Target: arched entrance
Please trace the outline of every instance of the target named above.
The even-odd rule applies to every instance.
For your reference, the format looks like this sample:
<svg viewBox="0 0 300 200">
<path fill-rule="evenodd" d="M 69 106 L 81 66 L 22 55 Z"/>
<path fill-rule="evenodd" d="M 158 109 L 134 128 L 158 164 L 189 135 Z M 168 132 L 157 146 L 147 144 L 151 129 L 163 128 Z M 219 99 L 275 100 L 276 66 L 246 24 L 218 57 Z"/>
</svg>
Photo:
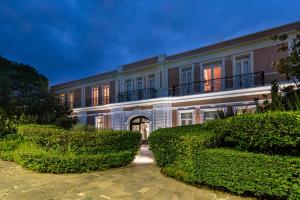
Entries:
<svg viewBox="0 0 300 200">
<path fill-rule="evenodd" d="M 137 131 L 141 132 L 142 136 L 142 141 L 143 143 L 147 143 L 147 139 L 149 135 L 150 131 L 149 128 L 149 122 L 148 118 L 147 118 L 143 116 L 137 116 L 139 117 L 134 117 L 130 122 L 130 130 L 133 131 Z"/>
</svg>

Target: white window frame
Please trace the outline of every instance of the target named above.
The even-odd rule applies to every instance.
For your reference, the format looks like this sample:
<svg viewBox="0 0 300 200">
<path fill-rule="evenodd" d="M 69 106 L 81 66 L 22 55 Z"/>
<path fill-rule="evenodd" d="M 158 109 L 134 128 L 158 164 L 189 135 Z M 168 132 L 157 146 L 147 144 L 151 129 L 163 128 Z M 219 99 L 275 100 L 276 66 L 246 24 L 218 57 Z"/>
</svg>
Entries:
<svg viewBox="0 0 300 200">
<path fill-rule="evenodd" d="M 148 88 L 151 88 L 150 84 L 151 86 L 150 81 L 153 80 L 154 81 L 154 85 L 153 89 L 157 88 L 156 87 L 155 83 L 156 84 L 155 78 L 155 74 L 151 74 L 149 75 L 148 76 Z"/>
<path fill-rule="evenodd" d="M 136 90 L 142 90 L 144 89 L 144 77 L 142 76 L 140 76 L 135 79 L 136 83 Z M 140 81 L 141 79 L 142 87 L 139 89 L 138 86 L 138 81 Z"/>
<path fill-rule="evenodd" d="M 182 72 L 187 69 L 190 68 L 191 68 L 191 81 L 189 83 L 195 82 L 194 81 L 194 64 L 190 65 L 182 66 L 180 67 L 179 80 L 179 84 L 183 84 L 182 81 Z"/>
<path fill-rule="evenodd" d="M 104 129 L 105 128 L 104 115 L 98 115 L 100 116 L 96 116 L 95 119 L 95 128 L 100 129 Z M 98 126 L 97 120 L 100 118 L 102 118 L 102 127 L 98 127 L 97 124 Z"/>
<path fill-rule="evenodd" d="M 240 58 L 245 57 L 249 57 L 249 62 L 250 72 L 248 73 L 252 73 L 254 72 L 253 59 L 253 52 L 244 52 L 244 53 L 233 55 L 233 61 L 232 70 L 233 74 L 231 75 L 235 76 L 236 75 L 236 71 L 235 70 L 237 62 L 239 59 Z"/>
<path fill-rule="evenodd" d="M 234 112 L 237 112 L 238 109 L 247 109 L 245 108 L 250 109 L 255 108 L 256 110 L 256 105 L 247 105 L 249 106 L 245 105 L 242 105 L 238 106 L 234 106 Z"/>
<path fill-rule="evenodd" d="M 187 110 L 177 110 L 177 115 L 178 123 L 177 121 L 178 126 L 182 126 L 182 122 L 181 115 L 183 113 L 192 113 L 192 125 L 196 124 L 195 123 L 195 121 L 196 109 L 191 109 Z"/>
<path fill-rule="evenodd" d="M 220 108 L 215 107 L 213 108 L 206 108 L 204 109 L 200 108 L 200 119 L 201 123 L 202 123 L 206 122 L 204 120 L 204 113 L 207 112 L 212 112 L 222 110 L 225 112 L 227 111 L 227 108 L 225 107 L 218 107 Z"/>
<path fill-rule="evenodd" d="M 131 82 L 133 82 L 131 78 L 127 78 L 129 79 L 125 79 L 125 81 L 124 88 L 125 86 L 124 91 L 127 92 L 131 92 L 133 89 L 132 85 L 133 87 L 133 83 Z M 127 83 L 130 83 L 130 90 L 128 91 Z"/>
<path fill-rule="evenodd" d="M 218 63 L 221 69 L 221 78 L 224 78 L 225 76 L 225 57 L 221 59 L 220 58 L 206 61 L 201 63 L 200 77 L 201 75 L 200 80 L 202 81 L 201 90 L 201 91 L 203 90 L 204 92 L 204 69 L 208 66 L 217 65 Z M 221 79 L 221 91 L 225 89 L 225 80 L 223 79 Z M 213 75 L 213 72 L 212 73 Z"/>
</svg>

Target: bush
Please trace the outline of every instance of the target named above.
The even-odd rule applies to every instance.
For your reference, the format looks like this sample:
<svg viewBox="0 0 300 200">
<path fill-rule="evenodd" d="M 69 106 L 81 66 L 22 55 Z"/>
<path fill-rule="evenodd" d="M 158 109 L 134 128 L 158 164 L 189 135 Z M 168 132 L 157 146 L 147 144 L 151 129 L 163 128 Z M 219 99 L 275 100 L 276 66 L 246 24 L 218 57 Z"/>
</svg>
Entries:
<svg viewBox="0 0 300 200">
<path fill-rule="evenodd" d="M 0 107 L 0 138 L 6 136 L 4 135 L 12 134 L 16 132 L 16 129 L 12 121 L 8 118 L 6 116 L 2 110 L 1 109 Z"/>
<path fill-rule="evenodd" d="M 110 153 L 100 154 L 91 155 L 85 154 L 76 155 L 71 153 L 61 154 L 61 152 L 52 150 L 53 151 L 48 151 L 44 149 L 31 145 L 26 144 L 21 147 L 15 154 L 15 161 L 21 165 L 25 167 L 39 172 L 58 173 L 63 173 L 86 172 L 96 170 L 104 170 L 109 168 L 118 167 L 124 166 L 128 164 L 132 161 L 134 157 L 136 152 L 130 151 L 123 151 Z"/>
<path fill-rule="evenodd" d="M 163 170 L 167 175 L 192 183 L 210 186 L 223 189 L 242 195 L 253 195 L 260 198 L 267 199 L 300 199 L 300 157 L 277 156 L 279 155 L 272 156 L 261 154 L 245 152 L 241 152 L 236 150 L 224 149 L 202 149 L 201 151 L 192 151 L 192 156 L 174 164 L 166 166 Z"/>
<path fill-rule="evenodd" d="M 151 133 L 148 139 L 150 146 L 151 150 L 154 154 L 156 162 L 159 166 L 164 166 L 172 163 L 177 160 L 178 156 L 183 153 L 185 148 L 191 148 L 191 146 L 195 147 L 200 149 L 206 147 L 211 147 L 216 146 L 219 142 L 219 136 L 211 131 L 207 131 L 202 129 L 201 125 L 196 125 L 194 126 L 183 126 L 174 128 L 170 128 L 160 129 Z M 188 142 L 192 142 L 194 144 L 189 147 Z"/>
<path fill-rule="evenodd" d="M 241 115 L 223 120 L 209 122 L 204 124 L 204 128 L 218 132 L 222 135 L 222 146 L 231 147 L 241 150 L 245 150 L 270 154 L 296 155 L 300 155 L 300 115 L 296 112 L 267 112 L 269 113 L 249 114 Z"/>
<path fill-rule="evenodd" d="M 64 129 L 51 125 L 22 125 L 18 126 L 18 134 L 14 134 L 15 137 L 6 137 L 0 141 L 0 158 L 6 160 L 15 161 L 23 166 L 36 171 L 43 172 L 57 173 L 80 172 L 95 170 L 101 170 L 109 168 L 123 166 L 131 162 L 135 156 L 140 144 L 141 135 L 139 132 L 104 130 L 97 130 L 88 126 L 83 127 L 77 126 L 69 130 Z"/>
<path fill-rule="evenodd" d="M 141 135 L 139 132 L 122 131 L 108 130 L 97 130 L 87 127 L 77 127 L 73 129 L 69 130 L 62 129 L 54 126 L 48 125 L 23 125 L 18 128 L 18 133 L 22 135 L 25 139 L 43 148 L 50 149 L 58 150 L 64 152 L 72 152 L 78 154 L 89 154 L 106 153 L 117 152 L 121 151 L 128 150 L 136 152 L 139 147 Z"/>
</svg>

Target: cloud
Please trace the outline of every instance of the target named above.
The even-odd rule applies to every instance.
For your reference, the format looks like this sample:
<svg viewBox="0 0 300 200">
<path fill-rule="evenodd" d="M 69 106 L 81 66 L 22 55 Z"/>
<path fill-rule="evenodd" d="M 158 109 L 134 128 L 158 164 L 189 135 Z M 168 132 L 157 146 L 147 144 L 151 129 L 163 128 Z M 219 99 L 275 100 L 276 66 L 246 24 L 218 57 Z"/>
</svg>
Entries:
<svg viewBox="0 0 300 200">
<path fill-rule="evenodd" d="M 52 84 L 63 82 L 114 69 L 119 65 L 163 53 L 172 54 L 209 44 L 274 26 L 299 20 L 297 14 L 300 4 L 297 0 L 291 1 L 282 10 L 282 1 L 276 0 L 267 2 L 258 0 L 254 1 L 237 1 L 232 0 L 198 1 L 174 1 L 170 0 L 164 1 L 157 0 L 137 1 L 106 0 L 102 1 L 92 0 L 87 1 L 75 0 L 33 0 L 29 1 L 23 0 L 1 0 L 0 5 L 0 54 L 10 59 L 32 65 L 49 78 Z"/>
</svg>

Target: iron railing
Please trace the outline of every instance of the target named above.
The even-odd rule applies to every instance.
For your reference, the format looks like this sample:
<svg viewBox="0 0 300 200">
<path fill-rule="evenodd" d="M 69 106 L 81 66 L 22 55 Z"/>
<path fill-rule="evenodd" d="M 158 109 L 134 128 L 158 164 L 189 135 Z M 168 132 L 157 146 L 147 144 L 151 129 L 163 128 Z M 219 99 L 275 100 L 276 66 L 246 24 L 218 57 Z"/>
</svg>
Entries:
<svg viewBox="0 0 300 200">
<path fill-rule="evenodd" d="M 202 93 L 206 93 L 230 90 L 248 88 L 260 86 L 263 86 L 265 83 L 264 76 L 264 72 L 262 71 L 260 72 L 259 72 L 244 74 L 233 76 L 229 76 L 221 78 L 201 81 L 188 83 L 184 84 L 180 84 L 174 85 L 172 90 L 173 92 L 172 96 L 180 96 L 197 94 Z"/>
<path fill-rule="evenodd" d="M 84 102 L 74 102 L 72 108 L 86 107 L 97 106 L 114 103 L 134 101 L 144 100 L 162 97 L 191 95 L 195 94 L 215 92 L 221 91 L 238 89 L 256 87 L 265 85 L 265 75 L 263 71 L 258 72 L 233 76 L 229 76 L 221 78 L 208 80 L 175 85 L 171 88 L 165 89 L 157 89 L 151 88 L 145 89 L 126 92 L 121 92 L 116 96 L 105 96 L 93 98 L 86 98 Z"/>
</svg>

